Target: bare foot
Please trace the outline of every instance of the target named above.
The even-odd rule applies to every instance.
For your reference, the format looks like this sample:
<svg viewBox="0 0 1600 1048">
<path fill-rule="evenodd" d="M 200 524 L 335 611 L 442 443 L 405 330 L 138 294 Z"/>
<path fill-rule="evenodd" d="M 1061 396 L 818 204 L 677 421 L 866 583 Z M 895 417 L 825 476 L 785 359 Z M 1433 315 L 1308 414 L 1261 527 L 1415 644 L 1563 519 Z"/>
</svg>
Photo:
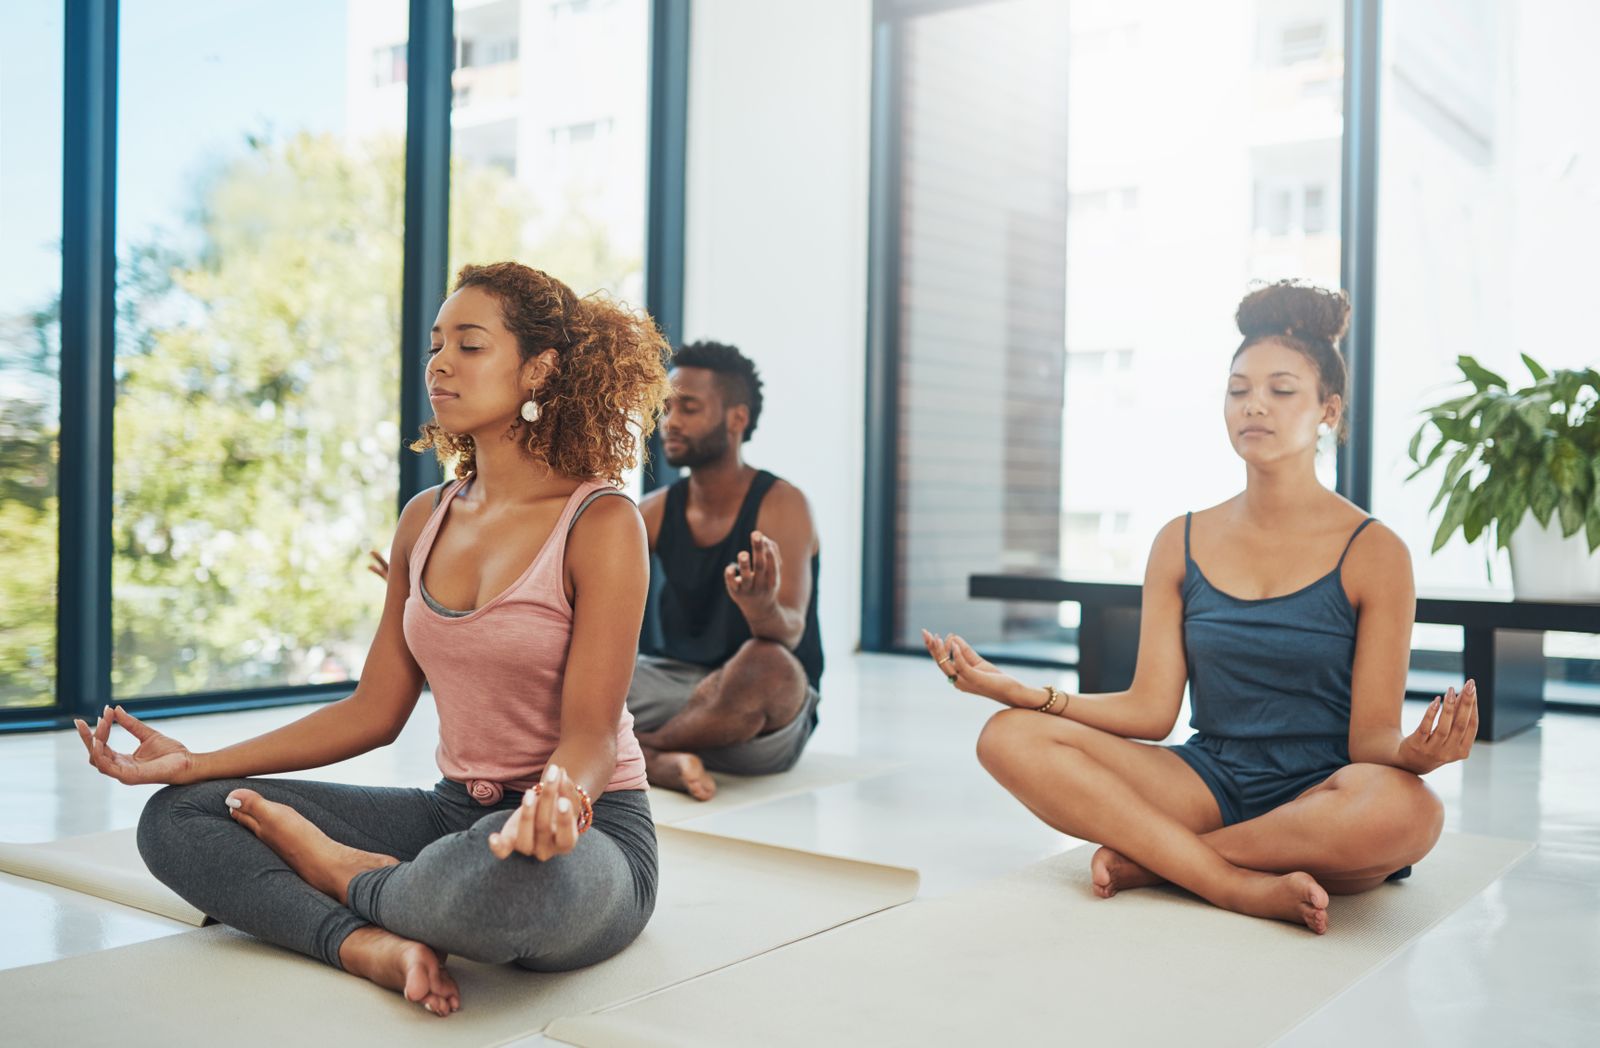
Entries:
<svg viewBox="0 0 1600 1048">
<path fill-rule="evenodd" d="M 251 789 L 236 789 L 228 795 L 227 801 L 232 819 L 245 826 L 276 853 L 308 883 L 343 904 L 347 904 L 347 890 L 350 880 L 362 872 L 399 863 L 396 857 L 363 851 L 334 841 L 303 816 L 287 805 L 267 800 Z"/>
<path fill-rule="evenodd" d="M 1100 847 L 1090 861 L 1095 894 L 1102 898 L 1111 898 L 1120 891 L 1165 883 L 1163 879 L 1112 849 Z"/>
<path fill-rule="evenodd" d="M 642 746 L 646 762 L 647 776 L 651 784 L 687 793 L 696 800 L 705 801 L 711 799 L 716 793 L 716 783 L 699 757 L 691 753 L 660 751 Z"/>
<path fill-rule="evenodd" d="M 1231 899 L 1223 904 L 1228 908 L 1245 914 L 1303 924 L 1317 934 L 1325 933 L 1328 926 L 1327 908 L 1329 895 L 1309 873 L 1300 872 L 1278 875 L 1244 871 Z"/>
<path fill-rule="evenodd" d="M 358 929 L 346 937 L 339 950 L 340 963 L 346 971 L 367 979 L 383 987 L 399 991 L 409 1001 L 421 1004 L 433 1014 L 443 1017 L 460 1008 L 459 988 L 444 966 L 446 955 L 422 943 L 406 939 L 373 924 Z"/>
</svg>

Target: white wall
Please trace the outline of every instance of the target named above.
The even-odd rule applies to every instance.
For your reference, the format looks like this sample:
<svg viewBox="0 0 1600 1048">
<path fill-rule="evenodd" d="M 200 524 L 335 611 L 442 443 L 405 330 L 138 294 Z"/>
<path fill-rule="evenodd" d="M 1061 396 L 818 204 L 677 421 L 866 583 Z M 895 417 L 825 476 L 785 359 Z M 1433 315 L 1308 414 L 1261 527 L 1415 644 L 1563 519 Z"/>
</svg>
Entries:
<svg viewBox="0 0 1600 1048">
<path fill-rule="evenodd" d="M 692 8 L 687 173 L 685 339 L 712 338 L 734 344 L 758 363 L 767 397 L 759 427 L 746 450 L 748 460 L 797 484 L 809 497 L 822 543 L 820 618 L 827 652 L 851 651 L 859 642 L 863 482 L 871 4 L 868 0 L 696 0 Z"/>
</svg>

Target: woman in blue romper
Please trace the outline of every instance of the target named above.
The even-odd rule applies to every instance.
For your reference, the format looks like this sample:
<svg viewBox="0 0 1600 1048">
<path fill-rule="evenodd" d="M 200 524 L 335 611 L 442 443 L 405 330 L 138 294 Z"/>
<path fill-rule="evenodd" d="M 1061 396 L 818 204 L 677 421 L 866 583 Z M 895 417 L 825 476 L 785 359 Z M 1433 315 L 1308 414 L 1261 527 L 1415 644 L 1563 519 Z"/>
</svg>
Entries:
<svg viewBox="0 0 1600 1048">
<path fill-rule="evenodd" d="M 1059 831 L 1102 845 L 1091 862 L 1098 896 L 1169 880 L 1224 908 L 1326 930 L 1328 895 L 1363 892 L 1404 874 L 1433 847 L 1442 829 L 1443 807 L 1419 776 L 1468 755 L 1478 723 L 1474 682 L 1435 698 L 1413 732 L 1402 731 L 1401 714 L 1415 606 L 1413 577 L 1407 548 L 1392 531 L 1319 483 L 1315 469 L 1319 437 L 1343 430 L 1346 370 L 1336 345 L 1349 322 L 1347 296 L 1285 281 L 1253 292 L 1237 309 L 1243 340 L 1234 356 L 1223 408 L 1231 444 L 1247 466 L 1245 491 L 1219 505 L 1174 519 L 1155 538 L 1144 581 L 1138 662 L 1126 692 L 1077 695 L 1024 685 L 981 659 L 961 637 L 923 633 L 928 650 L 953 687 L 1008 705 L 988 722 L 976 747 L 982 765 L 1030 810 Z M 1188 682 L 1196 734 L 1181 746 L 1156 746 L 1174 727 Z"/>
</svg>

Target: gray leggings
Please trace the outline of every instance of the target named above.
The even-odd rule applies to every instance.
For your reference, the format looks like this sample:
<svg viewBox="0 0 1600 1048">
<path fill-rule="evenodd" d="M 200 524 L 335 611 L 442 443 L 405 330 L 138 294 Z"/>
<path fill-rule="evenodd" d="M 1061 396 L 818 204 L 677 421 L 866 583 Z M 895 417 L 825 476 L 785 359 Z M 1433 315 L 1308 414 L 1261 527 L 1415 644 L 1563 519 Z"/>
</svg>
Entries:
<svg viewBox="0 0 1600 1048">
<path fill-rule="evenodd" d="M 512 963 L 537 971 L 562 971 L 593 964 L 618 952 L 637 937 L 654 911 L 658 872 L 655 830 L 644 790 L 615 791 L 596 799 L 594 824 L 570 853 L 543 862 L 517 853 L 501 861 L 490 852 L 487 840 L 515 811 L 522 794 L 510 791 L 491 809 L 475 803 L 460 783 L 442 779 L 432 790 L 370 787 L 271 778 L 219 780 L 162 789 L 149 800 L 138 826 L 138 846 L 145 863 L 158 879 L 208 916 L 247 933 L 340 967 L 339 947 L 350 933 L 370 923 L 465 958 L 488 963 Z M 290 805 L 334 840 L 359 849 L 397 857 L 400 863 L 360 874 L 350 882 L 348 908 L 309 885 L 243 825 L 232 821 L 224 802 L 228 792 L 248 786 L 267 799 Z"/>
</svg>

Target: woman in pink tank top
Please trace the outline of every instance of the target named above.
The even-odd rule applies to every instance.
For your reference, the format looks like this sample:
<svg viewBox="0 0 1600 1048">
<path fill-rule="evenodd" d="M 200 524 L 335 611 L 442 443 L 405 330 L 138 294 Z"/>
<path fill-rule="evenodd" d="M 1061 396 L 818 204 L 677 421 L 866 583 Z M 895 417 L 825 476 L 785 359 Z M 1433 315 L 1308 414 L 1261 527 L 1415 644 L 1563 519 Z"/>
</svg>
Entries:
<svg viewBox="0 0 1600 1048">
<path fill-rule="evenodd" d="M 520 264 L 464 267 L 433 328 L 426 378 L 434 415 L 413 447 L 453 463 L 455 480 L 411 499 L 397 525 L 383 617 L 355 694 L 272 732 L 216 752 L 194 753 L 118 708 L 79 730 L 97 769 L 124 782 L 169 782 L 147 805 L 138 828 L 140 852 L 156 876 L 214 919 L 391 987 L 440 1016 L 461 1007 L 460 993 L 444 964 L 449 954 L 551 972 L 596 963 L 630 944 L 652 914 L 657 878 L 655 835 L 645 792 L 644 762 L 625 705 L 648 588 L 646 532 L 636 506 L 617 490 L 623 470 L 636 465 L 666 393 L 666 345 L 651 320 L 601 298 L 580 299 L 562 282 Z M 440 782 L 428 791 L 246 777 L 332 764 L 394 741 L 427 683 L 438 708 Z M 119 723 L 141 742 L 130 756 L 108 746 L 111 725 Z"/>
</svg>

